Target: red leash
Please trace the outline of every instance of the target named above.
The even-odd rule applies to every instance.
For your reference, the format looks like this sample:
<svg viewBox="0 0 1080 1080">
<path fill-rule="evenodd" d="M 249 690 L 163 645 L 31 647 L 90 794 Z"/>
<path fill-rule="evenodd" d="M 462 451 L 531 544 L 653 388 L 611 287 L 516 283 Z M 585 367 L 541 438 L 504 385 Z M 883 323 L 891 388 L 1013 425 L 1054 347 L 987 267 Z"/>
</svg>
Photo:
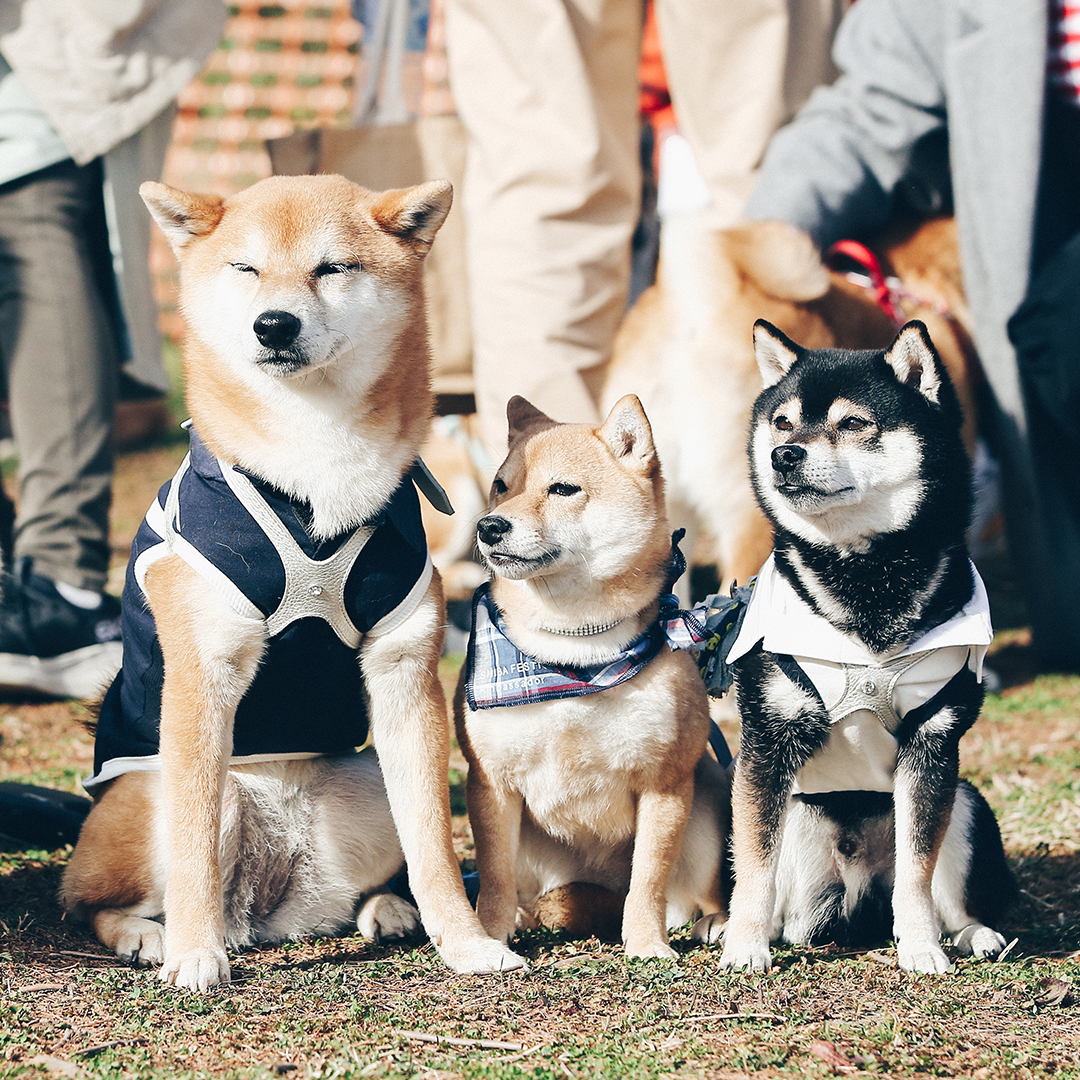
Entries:
<svg viewBox="0 0 1080 1080">
<path fill-rule="evenodd" d="M 904 324 L 906 318 L 897 303 L 898 293 L 885 276 L 877 256 L 863 244 L 852 240 L 839 240 L 826 251 L 825 260 L 827 266 L 838 273 L 842 273 L 837 264 L 843 259 L 851 260 L 862 269 L 862 274 L 846 275 L 850 278 L 869 278 L 868 289 L 873 292 L 875 300 L 880 308 L 889 316 L 898 327 Z"/>
<path fill-rule="evenodd" d="M 906 323 L 907 318 L 900 306 L 900 301 L 905 299 L 931 309 L 950 323 L 964 358 L 965 366 L 973 387 L 981 385 L 985 379 L 978 356 L 965 329 L 947 305 L 935 300 L 929 300 L 909 290 L 896 278 L 887 278 L 876 255 L 862 243 L 851 240 L 839 240 L 825 252 L 824 262 L 829 268 L 871 292 L 878 306 L 891 318 L 898 329 Z M 855 263 L 861 272 L 846 272 L 838 266 L 844 260 Z"/>
</svg>

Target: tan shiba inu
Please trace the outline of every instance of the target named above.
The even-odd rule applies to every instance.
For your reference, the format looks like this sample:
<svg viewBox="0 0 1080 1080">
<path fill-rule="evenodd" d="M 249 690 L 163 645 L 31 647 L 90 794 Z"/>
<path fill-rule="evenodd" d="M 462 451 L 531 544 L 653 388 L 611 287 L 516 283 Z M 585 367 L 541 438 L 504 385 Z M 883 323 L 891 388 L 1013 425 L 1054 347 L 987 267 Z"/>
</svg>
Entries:
<svg viewBox="0 0 1080 1080">
<path fill-rule="evenodd" d="M 724 854 L 728 820 L 727 775 L 705 748 L 711 729 L 706 692 L 691 655 L 668 648 L 657 614 L 670 573 L 673 546 L 664 508 L 663 482 L 647 419 L 635 396 L 618 401 L 601 427 L 556 423 L 519 397 L 508 404 L 510 450 L 493 483 L 490 511 L 477 525 L 479 551 L 493 578 L 475 597 L 473 634 L 455 705 L 458 739 L 469 764 L 467 796 L 480 876 L 478 914 L 490 935 L 507 942 L 521 922 L 544 919 L 544 898 L 559 894 L 558 925 L 597 932 L 576 902 L 606 888 L 622 907 L 621 935 L 629 956 L 673 957 L 666 930 L 697 916 L 696 939 L 718 940 L 725 916 Z"/>
<path fill-rule="evenodd" d="M 451 187 L 443 181 L 377 195 L 336 176 L 270 178 L 225 201 L 148 182 L 140 191 L 181 262 L 181 304 L 188 326 L 184 363 L 193 432 L 191 454 L 152 506 L 133 548 L 124 601 L 124 668 L 104 698 L 98 726 L 94 805 L 63 881 L 63 903 L 90 918 L 101 940 L 122 955 L 160 964 L 162 980 L 201 991 L 230 978 L 226 947 L 335 931 L 350 923 L 363 896 L 358 925 L 371 936 L 402 934 L 415 924 L 415 912 L 382 889 L 405 857 L 425 928 L 446 962 L 458 972 L 520 967 L 520 959 L 485 933 L 467 901 L 451 844 L 445 702 L 436 673 L 445 620 L 440 581 L 430 564 L 409 472 L 428 430 L 432 407 L 421 264 L 451 205 Z M 369 729 L 378 752 L 354 753 Z"/>
</svg>

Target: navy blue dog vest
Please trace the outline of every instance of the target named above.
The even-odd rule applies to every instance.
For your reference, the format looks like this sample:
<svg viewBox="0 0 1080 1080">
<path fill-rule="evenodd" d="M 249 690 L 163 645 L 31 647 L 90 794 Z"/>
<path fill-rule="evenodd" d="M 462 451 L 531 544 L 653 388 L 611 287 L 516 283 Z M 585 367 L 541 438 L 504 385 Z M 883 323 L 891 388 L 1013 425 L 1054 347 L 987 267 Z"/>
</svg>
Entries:
<svg viewBox="0 0 1080 1080">
<path fill-rule="evenodd" d="M 155 623 L 142 589 L 148 565 L 167 554 L 178 554 L 228 599 L 237 614 L 266 622 L 270 637 L 256 676 L 237 708 L 233 736 L 232 760 L 270 760 L 349 752 L 366 741 L 368 723 L 357 649 L 363 636 L 392 630 L 413 612 L 426 592 L 432 573 L 416 489 L 407 475 L 378 516 L 357 529 L 326 541 L 314 541 L 305 528 L 308 510 L 250 474 L 215 459 L 192 430 L 190 452 L 173 479 L 162 486 L 134 540 L 123 595 L 123 666 L 106 694 L 98 719 L 94 775 L 84 783 L 88 791 L 126 771 L 159 769 L 158 749 L 163 663 Z"/>
</svg>

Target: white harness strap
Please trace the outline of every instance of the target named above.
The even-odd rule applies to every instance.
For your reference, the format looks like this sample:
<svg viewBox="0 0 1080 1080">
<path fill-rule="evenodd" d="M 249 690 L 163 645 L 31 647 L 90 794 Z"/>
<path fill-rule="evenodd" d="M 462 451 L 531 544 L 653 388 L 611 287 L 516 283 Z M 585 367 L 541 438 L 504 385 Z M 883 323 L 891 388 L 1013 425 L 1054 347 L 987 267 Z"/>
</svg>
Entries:
<svg viewBox="0 0 1080 1080">
<path fill-rule="evenodd" d="M 325 560 L 313 560 L 307 556 L 249 479 L 237 470 L 222 462 L 222 473 L 229 487 L 270 539 L 282 560 L 285 576 L 285 590 L 280 604 L 266 619 L 269 634 L 274 636 L 294 622 L 305 617 L 320 617 L 328 623 L 342 642 L 350 648 L 358 648 L 363 635 L 348 616 L 344 596 L 346 583 L 357 558 L 375 531 L 375 526 L 360 526 L 334 554 Z"/>
<path fill-rule="evenodd" d="M 856 711 L 865 710 L 875 714 L 891 735 L 899 728 L 902 718 L 897 710 L 894 698 L 897 684 L 909 670 L 930 654 L 923 652 L 895 658 L 879 665 L 867 666 L 844 664 L 843 669 L 846 683 L 842 696 L 830 709 L 830 718 L 833 723 L 839 722 Z"/>
<path fill-rule="evenodd" d="M 976 650 L 968 646 L 945 646 L 866 665 L 830 663 L 803 657 L 793 658 L 804 676 L 814 688 L 828 712 L 831 726 L 828 742 L 799 770 L 795 792 L 814 793 L 851 789 L 891 791 L 898 747 L 895 735 L 903 718 L 938 694 L 966 665 L 974 670 L 972 655 Z"/>
<path fill-rule="evenodd" d="M 229 578 L 180 534 L 181 529 L 179 496 L 182 479 L 190 467 L 190 453 L 185 457 L 171 483 L 164 509 L 161 533 L 164 541 L 163 545 L 148 550 L 136 563 L 136 578 L 145 592 L 145 573 L 151 563 L 166 554 L 177 554 L 223 595 L 237 613 L 244 617 L 262 620 L 262 613 Z M 151 515 L 159 504 L 155 500 L 147 517 L 148 522 L 158 531 Z"/>
</svg>

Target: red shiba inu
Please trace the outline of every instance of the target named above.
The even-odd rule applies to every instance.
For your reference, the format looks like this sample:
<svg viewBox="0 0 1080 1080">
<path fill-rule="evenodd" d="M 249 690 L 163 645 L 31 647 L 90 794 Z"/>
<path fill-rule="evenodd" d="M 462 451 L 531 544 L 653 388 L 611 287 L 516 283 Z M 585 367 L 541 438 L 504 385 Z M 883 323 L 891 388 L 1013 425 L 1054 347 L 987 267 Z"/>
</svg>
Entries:
<svg viewBox="0 0 1080 1080">
<path fill-rule="evenodd" d="M 159 964 L 162 980 L 201 991 L 230 978 L 226 947 L 339 930 L 356 919 L 369 936 L 405 934 L 416 923 L 415 911 L 382 888 L 405 858 L 424 927 L 448 964 L 457 971 L 505 970 L 523 962 L 484 932 L 466 898 L 451 844 L 446 710 L 436 671 L 445 622 L 441 586 L 429 560 L 410 474 L 433 412 L 420 268 L 452 201 L 449 183 L 374 194 L 337 176 L 271 177 L 225 201 L 148 182 L 141 194 L 181 261 L 181 304 L 188 326 L 184 363 L 192 430 L 192 452 L 150 509 L 133 549 L 124 599 L 124 666 L 100 708 L 93 792 L 97 798 L 63 880 L 64 905 L 90 918 L 101 940 L 120 954 Z M 355 753 L 369 732 L 378 752 Z"/>
<path fill-rule="evenodd" d="M 664 509 L 663 482 L 647 418 L 633 395 L 618 401 L 602 427 L 556 423 L 519 397 L 509 403 L 510 453 L 495 476 L 489 513 L 477 523 L 478 547 L 493 579 L 475 594 L 473 634 L 455 705 L 458 740 L 469 762 L 467 797 L 480 877 L 478 912 L 487 932 L 506 942 L 520 925 L 536 921 L 593 934 L 615 914 L 628 956 L 673 957 L 666 930 L 696 917 L 695 939 L 717 941 L 725 916 L 724 856 L 729 812 L 727 774 L 706 749 L 711 725 L 705 686 L 689 653 L 670 649 L 659 606 L 672 569 L 672 540 Z"/>
</svg>

